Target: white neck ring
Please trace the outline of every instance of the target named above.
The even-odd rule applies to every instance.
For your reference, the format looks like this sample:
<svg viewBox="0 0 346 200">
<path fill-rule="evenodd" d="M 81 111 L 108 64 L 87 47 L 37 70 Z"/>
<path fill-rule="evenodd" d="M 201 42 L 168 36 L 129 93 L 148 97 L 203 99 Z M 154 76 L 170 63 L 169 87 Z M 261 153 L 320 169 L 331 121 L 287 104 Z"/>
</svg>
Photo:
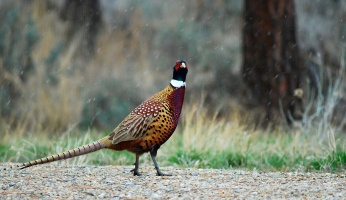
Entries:
<svg viewBox="0 0 346 200">
<path fill-rule="evenodd" d="M 186 82 L 180 81 L 173 79 L 170 81 L 170 83 L 173 87 L 177 88 L 184 87 L 182 86 L 186 87 Z"/>
</svg>

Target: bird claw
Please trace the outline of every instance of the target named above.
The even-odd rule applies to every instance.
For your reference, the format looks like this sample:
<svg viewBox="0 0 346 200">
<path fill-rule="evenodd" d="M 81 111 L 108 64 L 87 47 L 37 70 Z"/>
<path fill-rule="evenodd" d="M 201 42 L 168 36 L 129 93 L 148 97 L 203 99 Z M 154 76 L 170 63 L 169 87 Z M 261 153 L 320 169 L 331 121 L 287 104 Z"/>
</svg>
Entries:
<svg viewBox="0 0 346 200">
<path fill-rule="evenodd" d="M 157 174 L 157 176 L 172 176 L 172 174 L 167 174 L 163 173 L 160 171 L 158 171 Z"/>
<path fill-rule="evenodd" d="M 129 172 L 133 172 L 134 176 L 141 176 L 141 175 L 138 171 L 137 169 L 133 169 Z"/>
</svg>

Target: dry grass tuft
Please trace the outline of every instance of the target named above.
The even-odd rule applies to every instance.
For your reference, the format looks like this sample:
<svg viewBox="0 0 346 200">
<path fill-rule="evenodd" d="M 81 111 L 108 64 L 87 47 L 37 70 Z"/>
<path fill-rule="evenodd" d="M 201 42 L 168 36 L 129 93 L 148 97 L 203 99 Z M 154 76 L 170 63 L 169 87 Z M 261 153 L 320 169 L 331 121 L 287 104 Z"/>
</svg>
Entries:
<svg viewBox="0 0 346 200">
<path fill-rule="evenodd" d="M 229 118 L 218 118 L 216 113 L 212 117 L 204 108 L 203 102 L 186 105 L 181 126 L 177 133 L 162 147 L 164 157 L 174 157 L 174 160 L 183 166 L 206 167 L 214 167 L 218 164 L 224 168 L 235 167 L 244 167 L 277 170 L 308 169 L 309 160 L 314 160 L 318 158 L 326 158 L 337 151 L 345 152 L 346 136 L 330 127 L 329 137 L 323 137 L 312 129 L 307 131 L 304 127 L 288 130 L 279 126 L 276 130 L 268 131 L 252 130 L 245 126 L 240 118 L 246 117 L 235 114 Z"/>
</svg>

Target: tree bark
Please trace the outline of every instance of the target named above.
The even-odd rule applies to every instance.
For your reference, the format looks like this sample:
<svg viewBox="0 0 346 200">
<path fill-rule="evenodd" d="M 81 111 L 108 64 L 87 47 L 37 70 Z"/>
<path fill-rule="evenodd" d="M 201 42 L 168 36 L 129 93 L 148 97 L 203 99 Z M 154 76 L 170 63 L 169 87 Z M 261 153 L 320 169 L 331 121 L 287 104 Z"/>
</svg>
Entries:
<svg viewBox="0 0 346 200">
<path fill-rule="evenodd" d="M 290 124 L 295 119 L 300 119 L 302 110 L 301 96 L 297 95 L 301 90 L 301 71 L 299 67 L 299 50 L 296 38 L 295 13 L 294 0 L 259 0 L 257 1 L 245 0 L 245 9 L 244 16 L 245 24 L 243 30 L 243 76 L 245 83 L 252 89 L 252 98 L 256 99 L 260 105 L 266 109 L 266 117 L 269 121 L 275 119 L 282 117 Z"/>
</svg>

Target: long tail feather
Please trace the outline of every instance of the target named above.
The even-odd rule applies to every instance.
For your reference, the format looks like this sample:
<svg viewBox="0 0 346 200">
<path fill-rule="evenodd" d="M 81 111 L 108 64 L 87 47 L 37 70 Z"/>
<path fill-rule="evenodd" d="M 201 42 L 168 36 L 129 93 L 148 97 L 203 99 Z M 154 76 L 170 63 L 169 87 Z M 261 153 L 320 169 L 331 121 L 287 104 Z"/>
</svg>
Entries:
<svg viewBox="0 0 346 200">
<path fill-rule="evenodd" d="M 40 164 L 51 163 L 49 162 L 57 161 L 65 159 L 71 158 L 82 155 L 87 154 L 92 152 L 97 151 L 106 147 L 106 145 L 103 141 L 102 138 L 101 140 L 94 142 L 90 144 L 81 146 L 65 152 L 49 156 L 39 159 L 27 162 L 20 165 L 18 165 L 19 169 L 23 169 L 29 167 Z"/>
</svg>

